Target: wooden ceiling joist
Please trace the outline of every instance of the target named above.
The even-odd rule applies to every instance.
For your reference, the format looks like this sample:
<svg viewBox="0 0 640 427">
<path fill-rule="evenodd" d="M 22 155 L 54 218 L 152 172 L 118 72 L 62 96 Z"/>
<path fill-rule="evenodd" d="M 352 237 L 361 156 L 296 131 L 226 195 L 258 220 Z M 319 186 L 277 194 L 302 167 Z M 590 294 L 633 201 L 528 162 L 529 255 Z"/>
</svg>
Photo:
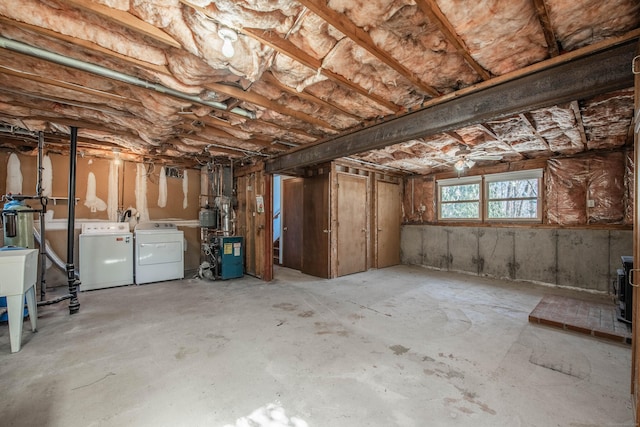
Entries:
<svg viewBox="0 0 640 427">
<path fill-rule="evenodd" d="M 254 28 L 245 27 L 238 30 L 243 34 L 256 40 L 282 54 L 310 68 L 315 72 L 319 71 L 329 79 L 340 85 L 358 93 L 396 113 L 403 110 L 403 107 L 397 105 L 371 92 L 342 76 L 329 70 L 324 69 L 320 60 L 315 58 L 296 46 L 288 40 L 283 38 L 271 31 Z M 209 17 L 209 14 L 206 9 L 187 0 L 180 0 L 181 3 Z"/>
<path fill-rule="evenodd" d="M 491 78 L 490 73 L 481 66 L 471 55 L 464 41 L 460 38 L 451 24 L 441 11 L 435 0 L 416 0 L 417 5 L 423 13 L 427 16 L 429 20 L 437 26 L 449 42 L 453 44 L 457 51 L 466 61 L 471 67 L 483 80 L 487 80 Z"/>
<path fill-rule="evenodd" d="M 125 55 L 121 54 L 110 49 L 105 48 L 95 43 L 74 37 L 69 36 L 44 28 L 16 21 L 0 16 L 0 23 L 10 25 L 48 37 L 85 49 L 93 54 L 97 57 L 103 56 L 128 63 L 143 69 L 148 69 L 166 75 L 172 75 L 167 67 L 147 62 Z M 68 52 L 59 52 L 62 54 L 68 54 Z"/>
<path fill-rule="evenodd" d="M 323 68 L 321 61 L 313 57 L 302 50 L 289 41 L 279 36 L 271 31 L 249 28 L 244 28 L 242 32 L 279 52 L 295 60 L 311 69 L 315 72 L 319 71 L 330 80 L 371 100 L 393 112 L 398 112 L 404 108 L 395 104 L 379 96 L 352 82 L 345 77 L 330 70 Z"/>
<path fill-rule="evenodd" d="M 543 30 L 549 53 L 549 57 L 554 57 L 559 55 L 559 49 L 557 40 L 551 22 L 545 1 L 546 0 L 533 0 L 533 1 L 537 15 Z"/>
<path fill-rule="evenodd" d="M 289 108 L 279 104 L 259 94 L 249 91 L 245 91 L 238 87 L 217 83 L 209 83 L 205 87 L 215 92 L 224 94 L 274 111 L 286 116 L 292 117 L 303 122 L 312 123 L 318 126 L 328 129 L 333 129 L 332 125 L 325 121 L 301 112 Z"/>
<path fill-rule="evenodd" d="M 519 113 L 519 117 L 532 134 L 542 145 L 546 147 L 547 150 L 550 150 L 550 147 L 548 143 L 537 130 L 533 124 L 533 122 L 527 113 Z"/>
<path fill-rule="evenodd" d="M 329 139 L 322 143 L 293 151 L 275 158 L 267 162 L 267 171 L 273 173 L 332 160 L 410 140 L 493 120 L 531 110 L 626 88 L 633 86 L 633 76 L 630 65 L 634 57 L 637 42 L 634 40 L 602 51 L 592 52 L 572 61 L 549 66 L 506 82 L 444 101 L 427 108 L 395 118 L 359 131 Z"/>
<path fill-rule="evenodd" d="M 304 91 L 300 92 L 280 82 L 269 72 L 265 72 L 262 77 L 264 81 L 291 95 L 296 96 L 311 103 L 318 104 L 335 112 L 359 120 L 362 118 L 334 105 Z"/>
<path fill-rule="evenodd" d="M 357 26 L 343 14 L 337 12 L 326 5 L 326 1 L 322 0 L 297 0 L 303 5 L 341 32 L 361 47 L 409 81 L 421 91 L 433 97 L 440 96 L 439 92 L 431 86 L 427 84 L 387 52 L 381 49 L 374 43 L 369 34 L 361 28 Z"/>
<path fill-rule="evenodd" d="M 18 78 L 25 79 L 40 83 L 54 86 L 70 90 L 79 92 L 99 98 L 103 98 L 126 103 L 140 105 L 140 101 L 118 95 L 100 90 L 72 83 L 41 76 L 30 72 L 8 68 L 0 64 L 0 74 L 9 75 Z"/>
<path fill-rule="evenodd" d="M 168 34 L 156 27 L 138 18 L 130 13 L 89 1 L 79 0 L 60 0 L 73 7 L 99 16 L 109 21 L 122 26 L 136 33 L 147 37 L 164 45 L 176 48 L 181 48 L 181 44 Z"/>
<path fill-rule="evenodd" d="M 584 123 L 582 119 L 582 115 L 578 101 L 573 101 L 570 103 L 570 107 L 574 114 L 576 121 L 576 123 L 581 139 L 584 151 L 588 149 L 588 141 L 584 127 Z"/>
</svg>

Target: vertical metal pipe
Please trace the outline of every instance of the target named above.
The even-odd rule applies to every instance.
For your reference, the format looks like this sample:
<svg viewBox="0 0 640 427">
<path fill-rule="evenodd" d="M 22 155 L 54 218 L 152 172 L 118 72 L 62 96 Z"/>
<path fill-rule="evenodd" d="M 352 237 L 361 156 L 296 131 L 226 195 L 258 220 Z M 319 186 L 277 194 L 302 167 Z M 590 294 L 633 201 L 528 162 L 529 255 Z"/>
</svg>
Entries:
<svg viewBox="0 0 640 427">
<path fill-rule="evenodd" d="M 46 278 L 45 280 L 46 267 L 45 218 L 46 208 L 47 203 L 46 199 L 43 195 L 42 182 L 43 169 L 42 162 L 43 158 L 44 134 L 41 130 L 38 134 L 38 149 L 37 164 L 38 174 L 36 191 L 42 207 L 40 214 L 40 241 L 39 245 L 40 263 L 40 297 L 41 301 L 45 301 L 46 297 Z"/>
<path fill-rule="evenodd" d="M 69 305 L 70 314 L 78 313 L 80 305 L 77 296 L 77 288 L 80 283 L 75 278 L 74 255 L 74 241 L 75 219 L 75 199 L 76 173 L 77 131 L 77 127 L 71 127 L 70 151 L 69 156 L 70 161 L 69 166 L 68 205 L 67 242 L 67 259 L 66 268 L 69 291 L 71 297 Z"/>
</svg>

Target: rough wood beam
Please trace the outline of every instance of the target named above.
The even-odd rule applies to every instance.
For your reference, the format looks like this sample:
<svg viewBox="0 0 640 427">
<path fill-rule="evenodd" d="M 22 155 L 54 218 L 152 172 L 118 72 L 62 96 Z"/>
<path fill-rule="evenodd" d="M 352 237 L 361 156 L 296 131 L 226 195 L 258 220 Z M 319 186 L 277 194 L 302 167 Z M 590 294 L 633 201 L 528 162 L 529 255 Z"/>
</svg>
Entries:
<svg viewBox="0 0 640 427">
<path fill-rule="evenodd" d="M 264 96 L 249 91 L 245 91 L 238 87 L 217 83 L 208 83 L 205 87 L 219 93 L 222 93 L 233 97 L 277 112 L 280 114 L 292 117 L 296 119 L 307 123 L 311 123 L 327 129 L 334 129 L 332 125 L 322 120 L 304 113 L 289 108 L 272 101 Z"/>
<path fill-rule="evenodd" d="M 640 29 L 636 29 L 628 32 L 619 37 L 615 37 L 598 42 L 588 46 L 564 53 L 556 57 L 545 60 L 511 72 L 494 77 L 487 81 L 484 81 L 444 95 L 439 98 L 428 100 L 423 105 L 424 108 L 429 107 L 472 93 L 496 86 L 512 80 L 580 59 L 595 53 L 604 51 L 612 48 L 640 38 Z"/>
<path fill-rule="evenodd" d="M 349 89 L 357 92 L 395 113 L 403 110 L 404 108 L 392 103 L 385 99 L 375 94 L 371 93 L 362 87 L 350 81 L 344 77 L 329 70 L 322 69 L 322 62 L 300 49 L 292 43 L 269 30 L 250 28 L 246 27 L 238 30 L 243 34 L 256 40 L 280 53 L 293 59 L 317 72 L 319 71 L 329 79 Z M 215 20 L 215 17 L 211 17 L 208 10 L 200 6 L 194 4 L 186 0 L 180 0 L 181 3 Z"/>
<path fill-rule="evenodd" d="M 502 142 L 501 138 L 497 136 L 493 130 L 487 125 L 482 123 L 475 125 L 484 133 L 495 140 L 495 141 Z"/>
<path fill-rule="evenodd" d="M 103 91 L 76 84 L 44 77 L 39 75 L 24 71 L 8 68 L 0 64 L 0 74 L 4 74 L 19 78 L 33 81 L 66 89 L 87 94 L 96 97 L 109 99 L 130 104 L 140 105 L 140 101 Z"/>
<path fill-rule="evenodd" d="M 626 43 L 580 57 L 573 61 L 543 68 L 521 77 L 474 92 L 452 98 L 427 108 L 351 133 L 329 139 L 320 144 L 301 148 L 273 159 L 267 163 L 267 171 L 271 173 L 285 171 L 289 169 L 328 161 L 410 140 L 493 120 L 531 110 L 626 88 L 633 84 L 633 75 L 629 66 L 635 54 L 636 39 Z"/>
<path fill-rule="evenodd" d="M 343 76 L 332 71 L 322 68 L 321 61 L 313 57 L 302 50 L 289 41 L 270 31 L 258 29 L 245 28 L 241 31 L 247 35 L 272 48 L 280 53 L 289 57 L 312 69 L 315 72 L 319 71 L 330 80 L 350 90 L 352 90 L 360 94 L 395 113 L 403 110 L 403 107 L 395 104 L 379 96 L 352 82 Z"/>
<path fill-rule="evenodd" d="M 72 126 L 81 129 L 90 129 L 112 134 L 118 136 L 123 136 L 125 135 L 134 138 L 138 137 L 131 134 L 116 131 L 107 127 L 102 124 L 96 123 L 89 120 L 81 120 L 75 119 L 56 116 L 57 117 L 41 116 L 29 116 L 28 120 L 44 121 L 70 127 Z"/>
<path fill-rule="evenodd" d="M 66 35 L 44 28 L 12 20 L 0 16 L 0 23 L 11 25 L 29 31 L 57 39 L 63 42 L 69 43 L 94 53 L 98 56 L 104 55 L 116 59 L 124 61 L 136 66 L 157 72 L 166 75 L 172 75 L 167 67 L 151 63 L 127 56 L 103 47 L 95 43 Z M 61 54 L 67 55 L 68 51 Z"/>
<path fill-rule="evenodd" d="M 189 123 L 183 123 L 176 126 L 176 127 L 185 131 L 189 135 L 196 135 L 203 131 L 206 125 L 197 126 L 191 122 Z M 235 137 L 219 129 L 208 126 L 206 126 L 206 131 L 207 135 L 228 139 L 236 139 Z"/>
<path fill-rule="evenodd" d="M 588 150 L 588 140 L 586 134 L 578 101 L 573 101 L 569 103 L 574 115 L 576 120 L 576 124 L 580 135 L 584 150 Z"/>
<path fill-rule="evenodd" d="M 214 145 L 216 146 L 209 148 L 213 151 L 218 151 L 230 154 L 241 155 L 242 153 L 246 153 L 255 152 L 255 150 L 238 147 L 233 147 L 223 143 L 210 140 L 198 136 L 184 135 L 177 138 L 183 144 L 189 146 L 199 148 L 196 146 L 183 141 L 185 139 L 191 140 L 198 143 L 203 145 L 202 149 L 205 150 L 207 145 Z"/>
<path fill-rule="evenodd" d="M 361 120 L 362 118 L 340 108 L 304 91 L 300 92 L 278 81 L 270 72 L 265 72 L 262 76 L 262 80 L 278 88 L 283 91 L 315 104 L 319 104 L 326 108 L 330 109 L 336 113 L 345 115 L 358 120 Z"/>
<path fill-rule="evenodd" d="M 202 125 L 207 127 L 208 131 L 217 136 L 227 138 L 235 138 L 235 136 L 223 130 L 218 127 L 221 121 L 213 119 L 209 116 L 197 116 L 192 113 L 181 114 L 179 115 L 189 121 L 189 123 L 185 123 L 184 129 L 190 129 L 195 131 L 199 131 L 203 128 L 193 125 L 193 122 L 200 122 Z"/>
<path fill-rule="evenodd" d="M 181 48 L 181 44 L 168 34 L 156 27 L 142 20 L 127 12 L 112 8 L 87 0 L 61 0 L 62 2 L 84 11 L 98 15 L 112 22 L 122 26 L 134 32 L 148 37 L 165 45 L 177 48 Z"/>
<path fill-rule="evenodd" d="M 270 141 L 258 138 L 243 139 L 232 136 L 221 130 L 208 127 L 205 135 L 201 134 L 204 130 L 203 128 L 184 123 L 178 126 L 177 127 L 187 132 L 187 133 L 179 135 L 180 137 L 191 138 L 201 138 L 218 137 L 237 144 L 248 143 L 260 146 L 264 148 L 269 148 L 274 146 Z M 221 143 L 223 142 L 208 141 L 211 143 Z"/>
<path fill-rule="evenodd" d="M 530 118 L 528 113 L 522 113 L 517 116 L 523 121 L 525 125 L 536 139 L 545 146 L 547 150 L 551 151 L 550 147 L 548 143 L 539 133 L 533 124 L 533 122 Z"/>
<path fill-rule="evenodd" d="M 487 80 L 491 78 L 490 73 L 481 66 L 471 55 L 467 46 L 438 6 L 435 0 L 416 0 L 417 5 L 423 13 L 427 16 L 430 21 L 436 25 L 448 41 L 453 44 L 457 51 L 466 61 L 471 67 L 483 80 Z"/>
<path fill-rule="evenodd" d="M 466 147 L 468 147 L 467 143 L 466 142 L 457 132 L 453 131 L 447 131 L 443 133 L 449 136 L 453 139 L 455 140 Z"/>
<path fill-rule="evenodd" d="M 255 119 L 251 121 L 270 127 L 307 138 L 317 140 L 318 137 L 311 135 L 305 131 L 290 127 L 285 127 L 269 122 Z M 229 122 L 226 118 L 208 115 L 208 119 L 213 120 L 212 125 L 226 128 L 239 129 L 247 132 L 240 127 Z M 217 112 L 218 114 L 234 116 L 241 120 L 249 120 L 245 117 L 228 112 Z M 252 130 L 250 133 L 257 133 L 271 138 L 271 136 L 267 134 L 263 134 Z"/>
<path fill-rule="evenodd" d="M 378 47 L 371 38 L 368 32 L 357 26 L 343 14 L 337 12 L 326 5 L 326 1 L 322 0 L 297 0 L 303 5 L 348 37 L 361 47 L 409 81 L 423 92 L 433 97 L 437 97 L 441 94 L 431 86 L 427 84 L 387 52 Z"/>
<path fill-rule="evenodd" d="M 559 55 L 559 51 L 558 44 L 551 22 L 546 5 L 545 0 L 533 0 L 536 12 L 544 33 L 545 39 L 547 44 L 550 57 L 554 57 Z"/>
</svg>

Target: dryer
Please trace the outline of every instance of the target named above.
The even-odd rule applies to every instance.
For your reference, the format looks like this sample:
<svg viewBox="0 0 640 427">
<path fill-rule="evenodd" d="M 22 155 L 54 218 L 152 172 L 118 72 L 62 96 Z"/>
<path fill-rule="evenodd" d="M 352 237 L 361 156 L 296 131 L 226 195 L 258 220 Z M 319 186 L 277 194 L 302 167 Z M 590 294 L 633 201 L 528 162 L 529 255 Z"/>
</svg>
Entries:
<svg viewBox="0 0 640 427">
<path fill-rule="evenodd" d="M 142 284 L 184 278 L 184 234 L 175 224 L 166 222 L 148 222 L 138 224 L 134 229 L 135 251 L 135 262 L 134 275 L 136 284 Z"/>
</svg>

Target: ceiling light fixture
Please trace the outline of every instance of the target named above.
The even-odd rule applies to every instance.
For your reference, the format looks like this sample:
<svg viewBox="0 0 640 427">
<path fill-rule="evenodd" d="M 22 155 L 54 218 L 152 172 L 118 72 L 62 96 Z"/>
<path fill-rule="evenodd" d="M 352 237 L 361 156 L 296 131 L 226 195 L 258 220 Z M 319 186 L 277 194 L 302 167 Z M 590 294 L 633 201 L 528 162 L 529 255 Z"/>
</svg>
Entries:
<svg viewBox="0 0 640 427">
<path fill-rule="evenodd" d="M 234 56 L 235 52 L 232 42 L 237 42 L 238 37 L 236 32 L 228 28 L 219 28 L 218 33 L 219 37 L 223 40 L 223 44 L 221 52 L 226 58 L 230 58 Z"/>
<path fill-rule="evenodd" d="M 476 162 L 472 160 L 465 158 L 460 158 L 462 159 L 457 160 L 454 165 L 455 170 L 459 172 L 459 173 L 462 172 L 466 169 L 470 168 L 474 166 Z"/>
</svg>

